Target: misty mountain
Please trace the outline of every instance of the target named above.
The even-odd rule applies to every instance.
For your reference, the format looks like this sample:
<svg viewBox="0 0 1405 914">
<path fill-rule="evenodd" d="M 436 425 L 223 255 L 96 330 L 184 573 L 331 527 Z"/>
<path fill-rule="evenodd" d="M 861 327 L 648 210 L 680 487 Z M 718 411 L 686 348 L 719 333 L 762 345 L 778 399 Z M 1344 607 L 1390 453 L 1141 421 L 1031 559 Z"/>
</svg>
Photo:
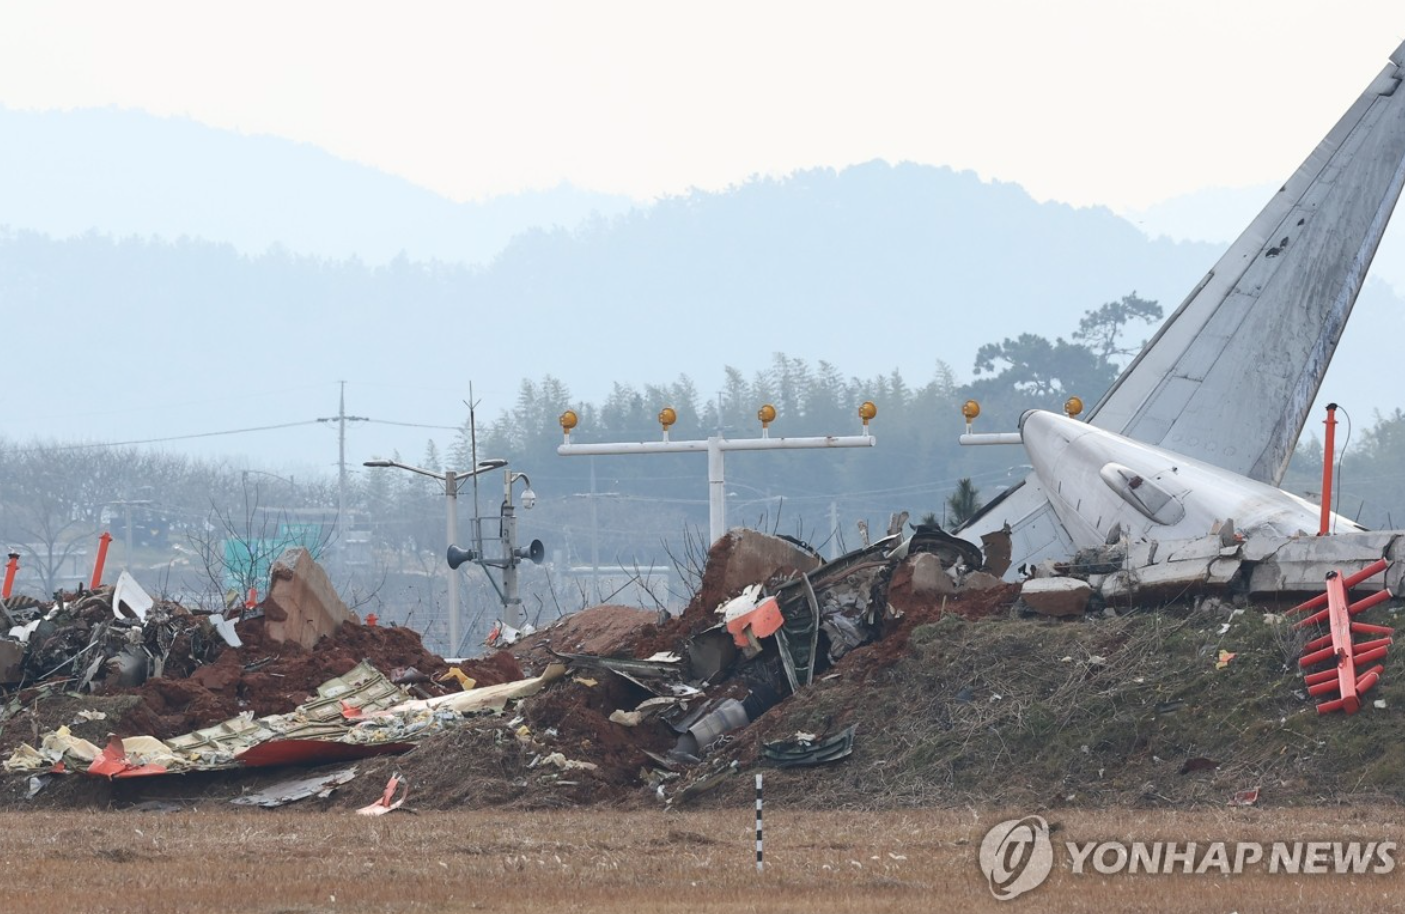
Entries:
<svg viewBox="0 0 1405 914">
<path fill-rule="evenodd" d="M 1213 187 L 1168 199 L 1145 209 L 1128 211 L 1122 215 L 1150 238 L 1163 236 L 1179 241 L 1231 242 L 1262 209 L 1278 189 L 1275 184 L 1237 188 Z M 1405 229 L 1388 230 L 1372 263 L 1371 275 L 1391 284 L 1399 294 L 1405 294 Z"/>
<path fill-rule="evenodd" d="M 95 231 L 120 237 L 198 238 L 231 244 L 245 254 L 259 254 L 276 245 L 298 254 L 337 259 L 356 257 L 373 264 L 385 263 L 402 252 L 412 259 L 473 263 L 488 262 L 518 232 L 541 226 L 573 227 L 593 213 L 618 214 L 634 204 L 627 198 L 583 191 L 564 184 L 551 190 L 498 197 L 481 203 L 456 203 L 398 177 L 339 158 L 313 146 L 267 136 L 249 136 L 208 127 L 184 118 L 163 118 L 136 111 L 104 109 L 38 113 L 0 109 L 0 223 L 61 238 Z"/>
<path fill-rule="evenodd" d="M 20 342 L 7 357 L 7 376 L 32 381 L 0 393 L 9 437 L 37 434 L 113 442 L 306 420 L 309 426 L 205 443 L 279 460 L 330 460 L 336 450 L 328 428 L 310 423 L 335 411 L 335 380 L 347 379 L 348 412 L 384 420 L 453 425 L 463 422 L 470 381 L 486 418 L 513 405 L 520 380 L 554 375 L 578 398 L 599 402 L 618 384 L 640 387 L 688 375 L 706 398 L 722 388 L 728 365 L 750 376 L 769 367 L 773 353 L 834 365 L 847 376 L 870 378 L 898 371 L 912 384 L 930 380 L 940 359 L 967 380 L 979 346 L 1024 332 L 1068 337 L 1085 311 L 1134 291 L 1172 311 L 1223 251 L 1223 245 L 1152 240 L 1106 209 L 1035 203 L 1021 188 L 942 168 L 876 162 L 837 171 L 822 169 L 751 181 L 719 193 L 695 192 L 570 229 L 533 230 L 517 235 L 489 266 L 472 267 L 399 258 L 385 265 L 300 256 L 279 248 L 254 257 L 209 241 L 117 239 L 95 233 L 61 240 L 15 229 L 0 235 L 0 296 L 8 339 Z M 1375 377 L 1405 314 L 1386 286 L 1369 282 L 1323 393 L 1357 408 L 1360 419 L 1394 404 L 1395 395 Z M 445 431 L 359 426 L 348 444 L 356 460 L 397 449 L 410 458 Z M 933 423 L 959 431 L 959 416 L 933 416 Z"/>
</svg>

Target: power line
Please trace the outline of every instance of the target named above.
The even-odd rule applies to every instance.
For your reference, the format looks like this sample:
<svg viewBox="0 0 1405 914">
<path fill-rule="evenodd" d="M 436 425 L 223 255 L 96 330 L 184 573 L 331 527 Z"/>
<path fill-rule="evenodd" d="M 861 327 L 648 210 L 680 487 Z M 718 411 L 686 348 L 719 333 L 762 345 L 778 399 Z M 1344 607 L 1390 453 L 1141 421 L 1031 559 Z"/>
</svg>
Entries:
<svg viewBox="0 0 1405 914">
<path fill-rule="evenodd" d="M 454 431 L 462 431 L 462 426 L 448 426 L 402 422 L 387 420 L 361 418 L 361 421 L 367 421 L 376 424 L 381 424 L 406 427 L 436 429 Z M 348 419 L 357 418 L 361 417 L 348 417 Z"/>
<path fill-rule="evenodd" d="M 317 424 L 318 420 L 303 420 L 303 421 L 263 426 L 144 439 L 123 441 L 43 446 L 33 446 L 25 448 L 15 448 L 12 453 L 40 453 L 49 451 L 109 448 L 214 437 L 282 429 Z"/>
<path fill-rule="evenodd" d="M 330 417 L 262 426 L 121 441 L 96 442 L 77 444 L 60 444 L 11 448 L 9 453 L 40 453 L 44 452 L 110 448 L 180 441 L 284 429 L 330 422 L 342 422 L 343 416 Z M 460 427 L 401 422 L 354 416 L 344 416 L 345 421 L 361 421 L 396 426 L 459 431 Z"/>
</svg>

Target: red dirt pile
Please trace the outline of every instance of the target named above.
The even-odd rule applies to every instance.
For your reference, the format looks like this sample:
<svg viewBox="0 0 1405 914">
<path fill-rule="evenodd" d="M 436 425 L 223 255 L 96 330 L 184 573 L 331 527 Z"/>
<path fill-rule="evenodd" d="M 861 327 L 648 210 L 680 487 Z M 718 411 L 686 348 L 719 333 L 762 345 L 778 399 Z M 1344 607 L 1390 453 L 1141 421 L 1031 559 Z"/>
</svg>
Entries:
<svg viewBox="0 0 1405 914">
<path fill-rule="evenodd" d="M 243 648 L 224 648 L 215 661 L 199 668 L 187 678 L 156 678 L 135 689 L 113 690 L 108 694 L 129 694 L 141 699 L 121 719 L 114 730 L 119 736 L 150 735 L 164 739 L 210 725 L 250 710 L 257 717 L 287 712 L 308 699 L 324 681 L 348 672 L 364 659 L 389 676 L 396 669 L 414 667 L 434 680 L 447 669 L 442 659 L 424 649 L 420 635 L 410 628 L 369 626 L 344 621 L 333 637 L 322 638 L 311 651 L 294 642 L 275 642 L 265 636 L 261 618 L 242 621 L 237 627 Z M 499 664 L 483 664 L 484 679 L 512 675 Z M 445 690 L 431 683 L 423 686 L 435 695 Z"/>
</svg>

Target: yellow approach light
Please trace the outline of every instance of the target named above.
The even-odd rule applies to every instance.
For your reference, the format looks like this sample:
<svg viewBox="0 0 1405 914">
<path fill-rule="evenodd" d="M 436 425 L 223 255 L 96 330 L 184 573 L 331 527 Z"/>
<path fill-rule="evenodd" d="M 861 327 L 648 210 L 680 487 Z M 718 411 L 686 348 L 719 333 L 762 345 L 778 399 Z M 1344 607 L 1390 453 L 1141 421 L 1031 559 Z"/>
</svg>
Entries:
<svg viewBox="0 0 1405 914">
<path fill-rule="evenodd" d="M 757 417 L 761 422 L 763 429 L 768 428 L 770 423 L 776 419 L 777 413 L 775 407 L 770 404 L 765 404 L 758 410 Z"/>
<path fill-rule="evenodd" d="M 662 426 L 665 432 L 677 421 L 677 415 L 674 409 L 670 407 L 664 407 L 658 414 L 658 420 Z"/>
</svg>

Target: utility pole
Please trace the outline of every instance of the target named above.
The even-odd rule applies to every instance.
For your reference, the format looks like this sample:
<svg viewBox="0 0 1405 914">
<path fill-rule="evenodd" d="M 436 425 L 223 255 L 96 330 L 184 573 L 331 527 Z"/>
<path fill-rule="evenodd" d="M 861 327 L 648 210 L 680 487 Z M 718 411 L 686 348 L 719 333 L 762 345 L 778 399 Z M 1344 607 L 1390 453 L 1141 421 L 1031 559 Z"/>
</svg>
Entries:
<svg viewBox="0 0 1405 914">
<path fill-rule="evenodd" d="M 338 422 L 339 458 L 338 462 L 339 476 L 337 516 L 336 520 L 338 541 L 336 553 L 338 567 L 344 571 L 345 567 L 345 532 L 342 528 L 345 512 L 347 485 L 347 473 L 345 457 L 346 435 L 346 422 L 369 421 L 368 417 L 348 416 L 345 410 L 345 380 L 340 381 L 339 413 L 335 416 L 319 418 L 317 422 Z"/>
</svg>

